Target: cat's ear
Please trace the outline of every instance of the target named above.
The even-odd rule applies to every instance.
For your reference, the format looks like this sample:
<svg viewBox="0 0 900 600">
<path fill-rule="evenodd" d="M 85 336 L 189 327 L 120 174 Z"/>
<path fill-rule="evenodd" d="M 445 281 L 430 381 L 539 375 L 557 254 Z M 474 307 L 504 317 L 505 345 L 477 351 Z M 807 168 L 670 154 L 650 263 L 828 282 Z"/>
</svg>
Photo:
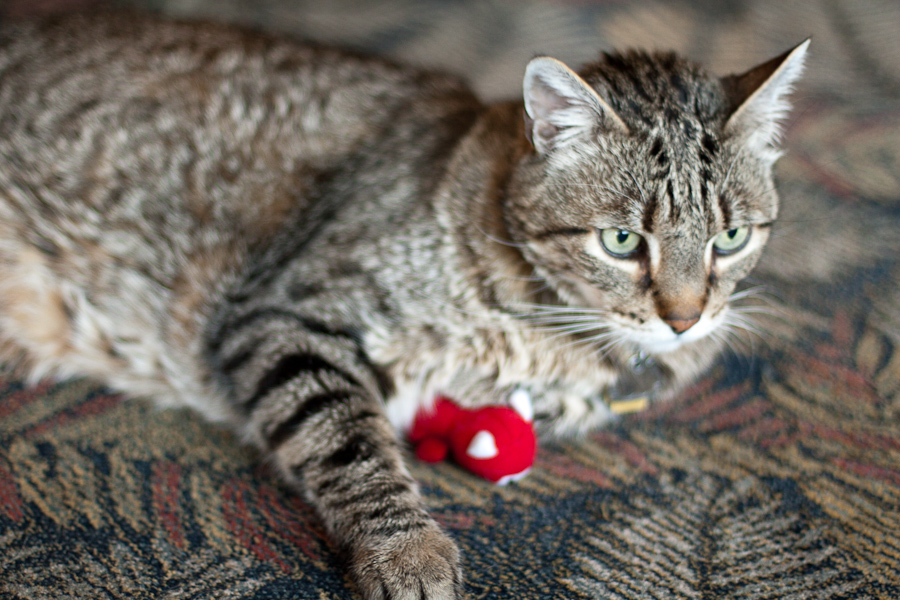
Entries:
<svg viewBox="0 0 900 600">
<path fill-rule="evenodd" d="M 801 74 L 810 40 L 807 39 L 793 49 L 742 74 L 725 77 L 721 80 L 729 103 L 730 115 L 725 127 L 726 133 L 733 133 L 744 137 L 751 150 L 763 155 L 771 155 L 773 159 L 778 157 L 776 147 L 780 133 L 780 123 L 790 109 L 787 97 Z"/>
<path fill-rule="evenodd" d="M 523 83 L 526 114 L 526 134 L 538 153 L 544 154 L 574 138 L 594 131 L 598 126 L 628 132 L 627 128 L 609 105 L 597 94 L 595 90 L 573 71 L 560 61 L 549 57 L 539 57 L 532 60 L 527 66 Z"/>
</svg>

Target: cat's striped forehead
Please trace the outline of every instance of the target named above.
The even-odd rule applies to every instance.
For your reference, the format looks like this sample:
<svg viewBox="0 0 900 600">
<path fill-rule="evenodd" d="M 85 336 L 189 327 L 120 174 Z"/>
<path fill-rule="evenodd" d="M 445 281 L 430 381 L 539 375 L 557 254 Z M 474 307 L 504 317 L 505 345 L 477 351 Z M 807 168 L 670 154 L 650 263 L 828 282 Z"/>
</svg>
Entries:
<svg viewBox="0 0 900 600">
<path fill-rule="evenodd" d="M 699 142 L 703 134 L 720 129 L 728 112 L 728 103 L 719 80 L 705 71 L 701 66 L 685 60 L 672 53 L 650 53 L 639 51 L 604 55 L 604 60 L 585 67 L 581 74 L 584 79 L 613 109 L 632 132 L 657 132 L 673 140 L 680 139 Z"/>
<path fill-rule="evenodd" d="M 747 197 L 734 191 L 740 188 L 740 180 L 727 168 L 739 162 L 729 149 L 723 148 L 711 135 L 704 144 L 703 138 L 681 146 L 676 153 L 671 142 L 660 136 L 648 136 L 628 148 L 619 148 L 622 159 L 607 164 L 600 171 L 589 173 L 596 163 L 586 163 L 581 173 L 585 179 L 597 178 L 600 194 L 598 206 L 610 217 L 610 223 L 648 234 L 659 234 L 676 230 L 682 234 L 702 236 L 729 228 L 736 222 L 746 218 L 752 207 L 745 202 Z M 691 151 L 690 158 L 681 155 Z"/>
<path fill-rule="evenodd" d="M 641 209 L 643 230 L 652 234 L 663 223 L 676 227 L 682 225 L 685 220 L 695 223 L 705 221 L 711 229 L 729 225 L 732 210 L 722 193 L 719 177 L 719 143 L 710 133 L 704 133 L 701 141 L 693 139 L 689 142 L 678 145 L 660 135 L 652 137 L 643 144 L 648 147 L 647 155 L 648 190 Z"/>
<path fill-rule="evenodd" d="M 670 53 L 631 52 L 605 55 L 604 60 L 589 66 L 581 74 L 585 80 L 614 110 L 631 132 L 630 139 L 634 144 L 635 166 L 627 176 L 632 180 L 629 211 L 632 223 L 639 218 L 642 231 L 653 233 L 660 229 L 690 225 L 695 231 L 702 222 L 712 232 L 731 225 L 735 210 L 730 199 L 721 193 L 724 155 L 721 138 L 721 130 L 727 115 L 727 103 L 720 81 L 699 66 Z"/>
</svg>

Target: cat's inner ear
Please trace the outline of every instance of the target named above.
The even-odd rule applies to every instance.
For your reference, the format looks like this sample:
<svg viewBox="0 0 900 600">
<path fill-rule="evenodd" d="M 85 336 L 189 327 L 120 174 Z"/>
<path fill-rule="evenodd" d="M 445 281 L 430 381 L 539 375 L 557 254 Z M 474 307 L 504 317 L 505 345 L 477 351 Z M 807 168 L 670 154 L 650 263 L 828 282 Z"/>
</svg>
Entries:
<svg viewBox="0 0 900 600">
<path fill-rule="evenodd" d="M 730 115 L 725 127 L 725 131 L 745 138 L 751 149 L 763 155 L 770 154 L 774 160 L 778 154 L 775 149 L 781 132 L 780 123 L 790 110 L 787 98 L 802 72 L 810 40 L 807 39 L 793 49 L 742 74 L 724 77 L 721 81 L 729 103 Z"/>
<path fill-rule="evenodd" d="M 526 114 L 526 134 L 538 153 L 544 154 L 579 136 L 604 128 L 628 132 L 627 127 L 613 110 L 596 92 L 590 85 L 560 61 L 549 57 L 539 57 L 532 60 L 527 66 L 523 83 Z"/>
</svg>

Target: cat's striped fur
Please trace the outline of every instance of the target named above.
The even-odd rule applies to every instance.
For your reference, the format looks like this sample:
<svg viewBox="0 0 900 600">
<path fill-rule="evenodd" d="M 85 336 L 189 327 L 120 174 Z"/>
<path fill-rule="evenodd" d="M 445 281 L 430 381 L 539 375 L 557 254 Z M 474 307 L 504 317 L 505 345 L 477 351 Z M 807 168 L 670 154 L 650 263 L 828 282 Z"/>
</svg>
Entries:
<svg viewBox="0 0 900 600">
<path fill-rule="evenodd" d="M 663 395 L 691 380 L 716 354 L 734 285 L 753 267 L 778 208 L 771 177 L 777 121 L 786 109 L 783 98 L 799 71 L 805 46 L 741 76 L 720 80 L 673 55 L 610 55 L 577 75 L 549 57 L 533 60 L 525 75 L 525 102 L 484 106 L 455 78 L 216 25 L 175 23 L 113 13 L 13 25 L 0 29 L 0 339 L 7 360 L 24 360 L 36 375 L 90 375 L 130 394 L 197 409 L 211 419 L 228 422 L 265 452 L 316 508 L 341 548 L 366 599 L 455 598 L 462 594 L 458 549 L 427 514 L 404 463 L 395 431 L 438 391 L 470 403 L 501 403 L 518 387 L 531 391 L 542 431 L 561 434 L 583 431 L 609 418 L 603 399 L 635 356 L 653 356 L 666 386 Z M 733 253 L 719 251 L 719 235 L 747 229 L 750 241 Z M 640 244 L 628 256 L 609 251 L 609 230 L 622 241 L 639 234 Z"/>
</svg>

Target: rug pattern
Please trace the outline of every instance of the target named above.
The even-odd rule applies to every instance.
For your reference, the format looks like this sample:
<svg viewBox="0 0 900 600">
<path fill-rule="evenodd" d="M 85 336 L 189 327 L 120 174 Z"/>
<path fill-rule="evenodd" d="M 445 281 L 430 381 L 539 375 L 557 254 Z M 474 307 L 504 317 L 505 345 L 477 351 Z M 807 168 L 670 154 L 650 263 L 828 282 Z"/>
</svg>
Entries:
<svg viewBox="0 0 900 600">
<path fill-rule="evenodd" d="M 179 15 L 215 17 L 332 42 L 469 73 L 477 89 L 490 98 L 516 95 L 524 62 L 540 51 L 576 64 L 611 46 L 673 47 L 725 74 L 761 61 L 813 34 L 812 60 L 798 92 L 778 173 L 784 201 L 783 216 L 751 285 L 765 289 L 755 334 L 736 339 L 734 349 L 680 399 L 622 419 L 585 440 L 542 447 L 535 470 L 517 485 L 497 489 L 449 465 L 412 465 L 434 515 L 463 548 L 468 596 L 474 599 L 703 599 L 900 598 L 900 105 L 900 46 L 895 42 L 900 5 L 890 0 L 627 2 L 393 0 L 377 3 L 268 0 L 131 0 L 122 4 Z M 0 597 L 31 599 L 359 598 L 310 507 L 281 486 L 271 470 L 227 432 L 215 429 L 188 412 L 158 411 L 143 401 L 127 401 L 89 382 L 40 382 L 32 387 L 10 377 L 0 381 Z M 0 19 L 90 5 L 90 0 L 8 1 L 0 6 Z"/>
</svg>

